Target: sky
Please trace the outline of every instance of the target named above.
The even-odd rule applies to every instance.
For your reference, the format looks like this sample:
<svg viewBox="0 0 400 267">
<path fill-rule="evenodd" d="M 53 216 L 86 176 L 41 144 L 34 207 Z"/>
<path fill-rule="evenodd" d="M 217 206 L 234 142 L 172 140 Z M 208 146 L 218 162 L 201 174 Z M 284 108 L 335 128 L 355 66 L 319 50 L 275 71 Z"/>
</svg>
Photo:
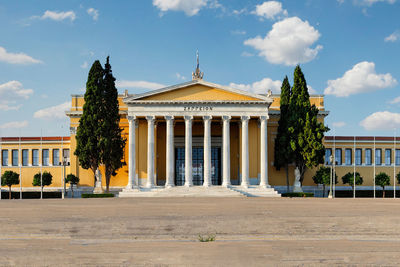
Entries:
<svg viewBox="0 0 400 267">
<path fill-rule="evenodd" d="M 200 56 L 200 68 L 204 73 L 204 80 L 257 93 L 265 93 L 270 89 L 279 95 L 282 80 L 287 75 L 292 85 L 294 68 L 298 64 L 302 67 L 311 94 L 325 94 L 325 108 L 331 112 L 325 120 L 330 130 L 327 135 L 368 135 L 387 136 L 400 135 L 400 17 L 400 0 L 307 0 L 303 1 L 195 0 L 85 1 L 81 0 L 57 1 L 14 1 L 0 0 L 0 136 L 40 136 L 69 135 L 69 119 L 64 115 L 70 104 L 71 94 L 84 94 L 89 68 L 97 58 L 103 65 L 108 55 L 120 94 L 126 89 L 131 93 L 140 93 L 191 80 L 191 72 L 195 69 L 197 49 Z"/>
</svg>

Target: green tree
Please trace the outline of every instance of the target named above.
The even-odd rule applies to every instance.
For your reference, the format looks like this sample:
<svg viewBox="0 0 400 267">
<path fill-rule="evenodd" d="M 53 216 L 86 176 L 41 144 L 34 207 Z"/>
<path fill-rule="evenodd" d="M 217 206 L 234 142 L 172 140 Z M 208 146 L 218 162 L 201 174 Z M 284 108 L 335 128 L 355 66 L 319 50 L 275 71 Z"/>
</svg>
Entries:
<svg viewBox="0 0 400 267">
<path fill-rule="evenodd" d="M 344 184 L 349 184 L 352 188 L 354 191 L 354 172 L 347 172 L 342 178 L 343 185 Z M 356 185 L 362 185 L 363 183 L 363 179 L 360 174 L 361 173 L 356 172 L 355 175 L 355 181 Z"/>
<path fill-rule="evenodd" d="M 19 184 L 19 174 L 13 171 L 5 171 L 1 177 L 1 185 L 4 186 L 8 186 L 9 188 L 9 199 L 11 199 L 11 189 L 12 185 L 16 185 Z"/>
<path fill-rule="evenodd" d="M 289 113 L 288 111 L 291 92 L 291 88 L 287 77 L 286 75 L 281 85 L 280 104 L 280 117 L 278 125 L 278 131 L 277 135 L 275 139 L 274 156 L 274 164 L 275 168 L 279 171 L 283 166 L 286 172 L 286 176 L 287 192 L 289 192 L 289 182 L 288 165 L 292 162 L 291 158 L 290 135 L 288 131 L 288 117 Z"/>
<path fill-rule="evenodd" d="M 51 185 L 52 181 L 52 174 L 49 172 L 45 171 L 41 174 L 40 172 L 34 175 L 32 185 L 35 186 L 41 186 L 41 192 L 43 195 L 43 187 Z"/>
<path fill-rule="evenodd" d="M 86 85 L 86 91 L 84 97 L 85 102 L 83 106 L 83 113 L 80 119 L 78 128 L 77 129 L 76 140 L 77 144 L 74 154 L 78 157 L 80 166 L 85 169 L 91 169 L 94 177 L 94 181 L 96 181 L 95 173 L 101 163 L 102 153 L 100 142 L 102 134 L 103 114 L 103 106 L 104 102 L 103 98 L 104 90 L 104 86 L 103 77 L 104 71 L 99 61 L 97 59 L 93 64 L 89 72 L 88 79 Z"/>
<path fill-rule="evenodd" d="M 65 183 L 70 183 L 71 192 L 72 194 L 72 199 L 74 196 L 73 185 L 77 185 L 78 184 L 80 180 L 79 177 L 78 177 L 73 174 L 68 174 L 66 178 L 65 179 Z"/>
<path fill-rule="evenodd" d="M 311 107 L 307 85 L 305 78 L 299 65 L 294 70 L 294 83 L 292 88 L 292 92 L 289 103 L 289 112 L 288 121 L 289 125 L 288 130 L 290 134 L 290 144 L 292 153 L 292 157 L 296 167 L 300 172 L 300 182 L 302 183 L 304 179 L 304 174 L 307 168 L 312 168 L 317 166 L 324 161 L 325 148 L 323 144 L 324 133 L 330 130 L 324 124 L 318 121 L 318 114 L 319 110 L 313 105 Z"/>
<path fill-rule="evenodd" d="M 101 135 L 100 144 L 102 157 L 101 160 L 105 167 L 106 187 L 106 191 L 108 194 L 111 177 L 112 176 L 116 175 L 116 171 L 123 166 L 122 160 L 124 155 L 125 139 L 121 135 L 122 130 L 119 126 L 120 119 L 118 97 L 118 92 L 115 86 L 115 79 L 112 73 L 111 66 L 109 62 L 109 57 L 107 57 L 104 72 L 104 102 L 102 106 L 103 108 L 103 119 L 101 127 Z"/>
<path fill-rule="evenodd" d="M 390 176 L 387 174 L 383 172 L 381 172 L 375 176 L 375 184 L 382 187 L 383 191 L 383 199 L 385 196 L 385 186 L 391 185 L 390 184 Z"/>
<path fill-rule="evenodd" d="M 400 171 L 396 176 L 398 184 L 400 184 Z"/>
<path fill-rule="evenodd" d="M 325 197 L 325 187 L 326 185 L 330 185 L 331 173 L 331 169 L 332 168 L 328 167 L 321 166 L 317 171 L 315 175 L 312 178 L 315 184 L 322 184 L 323 186 L 323 197 Z M 334 183 L 337 184 L 338 182 L 338 177 L 335 172 L 335 176 Z"/>
</svg>

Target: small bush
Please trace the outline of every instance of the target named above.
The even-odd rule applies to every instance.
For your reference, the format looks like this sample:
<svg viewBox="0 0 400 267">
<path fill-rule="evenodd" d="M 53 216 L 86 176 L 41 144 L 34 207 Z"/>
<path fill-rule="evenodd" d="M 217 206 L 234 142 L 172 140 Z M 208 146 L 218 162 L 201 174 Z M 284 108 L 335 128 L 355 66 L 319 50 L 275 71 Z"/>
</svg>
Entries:
<svg viewBox="0 0 400 267">
<path fill-rule="evenodd" d="M 314 193 L 310 193 L 298 192 L 290 192 L 288 193 L 284 193 L 280 195 L 283 197 L 314 197 Z"/>
<path fill-rule="evenodd" d="M 40 172 L 34 175 L 32 185 L 35 186 L 47 186 L 51 185 L 52 181 L 52 174 L 49 172 L 45 171 L 41 174 Z"/>
<path fill-rule="evenodd" d="M 212 234 L 213 235 L 209 235 L 206 237 L 207 236 L 198 235 L 198 240 L 201 242 L 211 242 L 215 241 L 216 237 L 216 236 Z"/>
<path fill-rule="evenodd" d="M 86 194 L 82 194 L 82 198 L 110 198 L 114 197 L 114 194 L 110 193 L 97 194 L 93 194 L 87 193 Z"/>
<path fill-rule="evenodd" d="M 74 184 L 78 184 L 80 180 L 79 177 L 76 176 L 72 174 L 68 174 L 66 178 L 65 177 L 65 182 L 67 183 Z"/>
</svg>

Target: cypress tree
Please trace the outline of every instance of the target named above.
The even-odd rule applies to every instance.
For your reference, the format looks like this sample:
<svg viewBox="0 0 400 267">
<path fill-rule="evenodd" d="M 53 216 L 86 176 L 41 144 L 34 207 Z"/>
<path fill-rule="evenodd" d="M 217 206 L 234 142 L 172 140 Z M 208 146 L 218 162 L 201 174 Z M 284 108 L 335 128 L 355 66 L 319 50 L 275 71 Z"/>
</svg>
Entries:
<svg viewBox="0 0 400 267">
<path fill-rule="evenodd" d="M 307 168 L 317 167 L 321 162 L 323 164 L 323 157 L 325 152 L 325 148 L 322 142 L 325 132 L 330 130 L 318 121 L 318 110 L 315 106 L 311 106 L 309 96 L 307 85 L 305 78 L 299 65 L 294 70 L 294 82 L 289 103 L 289 124 L 288 131 L 290 134 L 290 145 L 292 152 L 293 161 L 300 172 L 300 182 L 302 183 L 304 178 L 304 174 Z"/>
<path fill-rule="evenodd" d="M 288 127 L 289 103 L 291 94 L 291 90 L 287 75 L 282 82 L 280 98 L 280 117 L 278 127 L 278 132 L 275 140 L 274 155 L 274 165 L 277 170 L 280 170 L 281 167 L 284 167 L 286 172 L 286 176 L 287 192 L 289 192 L 289 185 L 288 164 L 291 163 L 290 134 L 289 136 Z"/>
<path fill-rule="evenodd" d="M 121 134 L 122 130 L 119 126 L 120 119 L 118 97 L 118 92 L 115 86 L 115 79 L 112 73 L 111 66 L 109 63 L 109 57 L 107 57 L 104 72 L 104 102 L 102 106 L 103 119 L 101 128 L 102 136 L 100 144 L 102 152 L 102 158 L 101 160 L 105 167 L 106 187 L 106 191 L 109 192 L 110 177 L 116 175 L 116 171 L 123 166 L 122 160 L 125 144 L 125 139 L 122 138 Z"/>
<path fill-rule="evenodd" d="M 101 162 L 101 157 L 102 159 L 100 142 L 102 134 L 103 113 L 102 108 L 104 103 L 103 98 L 103 86 L 104 88 L 103 77 L 104 71 L 99 61 L 97 59 L 93 64 L 89 72 L 88 79 L 86 85 L 86 91 L 84 97 L 85 102 L 83 106 L 83 113 L 80 119 L 78 128 L 77 129 L 76 140 L 77 144 L 74 154 L 78 157 L 80 166 L 85 169 L 91 169 L 94 176 L 94 182 L 96 179 L 95 173 Z"/>
</svg>

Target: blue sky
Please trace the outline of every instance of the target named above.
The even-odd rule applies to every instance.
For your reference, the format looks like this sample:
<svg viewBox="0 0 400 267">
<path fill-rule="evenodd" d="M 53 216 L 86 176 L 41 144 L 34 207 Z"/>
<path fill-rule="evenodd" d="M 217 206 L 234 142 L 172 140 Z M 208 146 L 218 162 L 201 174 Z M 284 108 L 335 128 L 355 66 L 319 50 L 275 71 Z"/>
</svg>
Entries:
<svg viewBox="0 0 400 267">
<path fill-rule="evenodd" d="M 199 49 L 201 70 L 205 73 L 204 80 L 260 93 L 270 89 L 279 94 L 280 83 L 286 74 L 292 80 L 295 65 L 300 64 L 312 92 L 325 95 L 325 106 L 331 112 L 326 121 L 331 130 L 329 135 L 393 135 L 396 127 L 400 134 L 400 52 L 400 0 L 309 0 L 305 1 L 199 0 L 101 1 L 0 1 L 0 136 L 9 136 L 65 135 L 69 135 L 68 119 L 63 115 L 72 94 L 83 94 L 89 68 L 96 58 L 104 64 L 106 56 L 110 55 L 111 64 L 121 92 L 126 88 L 131 93 L 138 93 L 190 80 L 195 64 L 195 51 Z"/>
</svg>

